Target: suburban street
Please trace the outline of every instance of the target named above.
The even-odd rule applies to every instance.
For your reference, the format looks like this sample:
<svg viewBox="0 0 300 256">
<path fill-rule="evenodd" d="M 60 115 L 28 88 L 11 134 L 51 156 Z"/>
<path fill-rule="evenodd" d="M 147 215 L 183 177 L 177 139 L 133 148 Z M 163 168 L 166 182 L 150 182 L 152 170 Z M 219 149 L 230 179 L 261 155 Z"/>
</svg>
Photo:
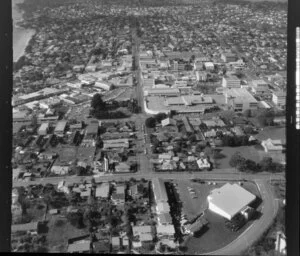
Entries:
<svg viewBox="0 0 300 256">
<path fill-rule="evenodd" d="M 115 181 L 129 180 L 130 178 L 141 179 L 141 178 L 150 179 L 157 177 L 165 179 L 191 179 L 216 180 L 237 180 L 237 181 L 245 179 L 246 180 L 256 180 L 267 181 L 271 179 L 274 180 L 285 180 L 284 175 L 282 174 L 243 174 L 236 172 L 230 172 L 230 169 L 224 170 L 219 169 L 215 171 L 206 171 L 190 173 L 188 172 L 178 172 L 174 173 L 164 172 L 139 172 L 135 173 L 113 174 L 108 174 L 102 175 L 96 178 L 96 182 Z M 63 180 L 69 183 L 79 183 L 85 180 L 89 182 L 94 176 L 67 176 L 65 177 L 51 177 L 38 179 L 31 181 L 27 182 L 21 181 L 13 181 L 13 187 L 42 184 L 43 185 L 49 183 L 56 185 Z"/>
</svg>

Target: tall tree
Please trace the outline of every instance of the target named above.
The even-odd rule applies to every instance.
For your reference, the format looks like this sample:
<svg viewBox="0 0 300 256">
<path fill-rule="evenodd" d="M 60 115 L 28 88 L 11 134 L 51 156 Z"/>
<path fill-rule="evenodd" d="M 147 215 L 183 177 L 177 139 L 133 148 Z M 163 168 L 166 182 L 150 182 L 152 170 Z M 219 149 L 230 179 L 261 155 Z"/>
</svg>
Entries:
<svg viewBox="0 0 300 256">
<path fill-rule="evenodd" d="M 98 93 L 96 93 L 93 97 L 91 103 L 91 107 L 98 110 L 105 110 L 106 106 L 105 102 L 102 99 L 101 95 Z"/>
</svg>

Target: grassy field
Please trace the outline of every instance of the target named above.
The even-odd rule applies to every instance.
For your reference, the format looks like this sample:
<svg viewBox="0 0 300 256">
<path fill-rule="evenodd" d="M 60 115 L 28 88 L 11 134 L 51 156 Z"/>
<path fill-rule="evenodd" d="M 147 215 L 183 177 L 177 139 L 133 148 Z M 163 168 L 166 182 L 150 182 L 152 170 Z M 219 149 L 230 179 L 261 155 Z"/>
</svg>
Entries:
<svg viewBox="0 0 300 256">
<path fill-rule="evenodd" d="M 274 139 L 280 139 L 285 145 L 286 141 L 286 131 L 285 127 L 277 128 L 279 127 L 265 127 L 264 130 L 260 131 L 256 136 L 255 134 L 255 138 L 261 141 L 261 140 L 265 140 L 269 138 Z"/>
<path fill-rule="evenodd" d="M 231 166 L 229 164 L 230 159 L 232 155 L 236 152 L 240 152 L 242 156 L 243 156 L 248 159 L 250 159 L 256 162 L 260 161 L 262 158 L 261 152 L 264 152 L 261 150 L 257 150 L 257 147 L 253 146 L 243 146 L 239 147 L 223 147 L 219 149 L 222 149 L 221 154 L 222 154 L 226 157 L 217 160 L 217 168 L 221 169 L 224 168 L 231 168 Z"/>
<path fill-rule="evenodd" d="M 70 224 L 66 218 L 62 218 L 58 215 L 52 216 L 50 214 L 48 223 L 49 231 L 47 237 L 48 247 L 50 252 L 66 252 L 67 250 L 67 243 L 69 238 L 73 237 L 87 234 L 88 232 L 87 228 L 82 229 L 78 229 Z"/>
</svg>

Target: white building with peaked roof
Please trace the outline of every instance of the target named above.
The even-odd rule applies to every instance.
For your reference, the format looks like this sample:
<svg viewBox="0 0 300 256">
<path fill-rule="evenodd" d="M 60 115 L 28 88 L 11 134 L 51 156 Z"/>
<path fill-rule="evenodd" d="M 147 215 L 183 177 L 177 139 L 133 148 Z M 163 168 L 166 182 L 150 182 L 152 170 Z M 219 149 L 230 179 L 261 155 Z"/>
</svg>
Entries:
<svg viewBox="0 0 300 256">
<path fill-rule="evenodd" d="M 283 149 L 282 143 L 281 140 L 273 140 L 269 138 L 269 139 L 262 141 L 261 145 L 263 146 L 265 152 L 279 152 L 277 151 L 281 152 Z"/>
<path fill-rule="evenodd" d="M 210 210 L 230 220 L 238 213 L 240 212 L 256 199 L 256 196 L 246 190 L 237 184 L 232 184 L 228 183 L 221 187 L 222 188 L 217 188 L 211 191 L 210 195 L 207 198 Z"/>
</svg>

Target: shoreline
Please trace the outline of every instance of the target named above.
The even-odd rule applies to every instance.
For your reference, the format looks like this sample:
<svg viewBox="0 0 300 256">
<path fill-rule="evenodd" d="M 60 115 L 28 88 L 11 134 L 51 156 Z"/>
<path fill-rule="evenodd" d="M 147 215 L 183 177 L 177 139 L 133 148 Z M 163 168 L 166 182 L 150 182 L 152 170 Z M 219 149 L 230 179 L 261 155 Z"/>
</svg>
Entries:
<svg viewBox="0 0 300 256">
<path fill-rule="evenodd" d="M 13 26 L 13 63 L 14 63 L 18 62 L 21 57 L 25 55 L 25 50 L 28 44 L 32 37 L 36 34 L 36 30 L 32 29 L 27 29 L 20 26 L 16 24 L 18 22 L 23 20 L 23 11 L 18 8 L 16 4 L 24 2 L 24 0 L 13 0 L 12 3 Z"/>
</svg>

